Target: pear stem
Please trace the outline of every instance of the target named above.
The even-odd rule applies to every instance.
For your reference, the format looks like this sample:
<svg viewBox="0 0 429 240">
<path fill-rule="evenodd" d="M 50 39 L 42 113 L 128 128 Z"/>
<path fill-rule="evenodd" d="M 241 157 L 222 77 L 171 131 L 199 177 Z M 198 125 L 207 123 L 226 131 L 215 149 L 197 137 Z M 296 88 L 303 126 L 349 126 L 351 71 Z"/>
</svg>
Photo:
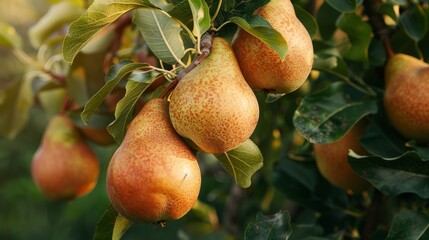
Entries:
<svg viewBox="0 0 429 240">
<path fill-rule="evenodd" d="M 163 91 L 160 95 L 159 97 L 162 98 L 166 98 L 174 89 L 177 85 L 180 80 L 188 73 L 201 63 L 203 60 L 205 58 L 210 54 L 212 45 L 213 37 L 214 37 L 213 33 L 204 33 L 201 38 L 201 54 L 197 55 L 195 55 L 193 62 L 188 66 L 180 71 L 178 73 L 174 81 L 169 84 Z"/>
<path fill-rule="evenodd" d="M 62 115 L 66 114 L 67 111 L 70 110 L 73 105 L 73 101 L 68 94 L 64 97 L 63 103 L 60 113 Z"/>
</svg>

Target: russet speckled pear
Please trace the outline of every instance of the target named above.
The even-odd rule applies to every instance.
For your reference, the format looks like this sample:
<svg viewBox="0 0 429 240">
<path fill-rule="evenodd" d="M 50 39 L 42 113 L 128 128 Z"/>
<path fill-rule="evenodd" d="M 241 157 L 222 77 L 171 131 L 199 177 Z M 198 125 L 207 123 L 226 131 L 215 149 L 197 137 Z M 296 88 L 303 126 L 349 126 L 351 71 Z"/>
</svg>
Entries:
<svg viewBox="0 0 429 240">
<path fill-rule="evenodd" d="M 187 74 L 183 78 L 172 93 L 170 105 L 170 115 L 173 126 L 180 135 L 191 140 L 195 144 L 203 151 L 209 153 L 220 153 L 225 152 L 237 147 L 247 140 L 253 132 L 257 124 L 259 116 L 259 108 L 257 100 L 253 92 L 246 82 L 241 72 L 230 44 L 225 40 L 216 36 L 213 41 L 210 55 L 203 60 L 200 64 Z"/>
<path fill-rule="evenodd" d="M 83 139 L 71 120 L 66 115 L 55 115 L 50 121 L 46 129 L 40 146 L 32 159 L 31 171 L 33 179 L 46 197 L 53 200 L 66 200 L 81 196 L 91 191 L 96 184 L 99 174 L 99 163 L 97 158 L 91 149 Z"/>
<path fill-rule="evenodd" d="M 288 51 L 286 57 L 282 63 L 279 55 L 270 47 L 255 37 L 243 30 L 240 30 L 238 36 L 233 45 L 234 51 L 245 79 L 253 90 L 257 91 L 264 90 L 269 92 L 282 93 L 289 93 L 300 87 L 305 81 L 309 75 L 312 68 L 314 55 L 311 37 L 303 25 L 296 16 L 292 3 L 288 0 L 272 0 L 271 2 L 257 10 L 256 14 L 261 16 L 267 20 L 272 26 L 276 30 L 282 35 L 287 42 L 288 46 Z"/>
<path fill-rule="evenodd" d="M 109 198 L 114 208 L 123 216 L 134 221 L 148 223 L 156 223 L 161 221 L 174 220 L 183 216 L 191 209 L 197 200 L 199 194 L 201 182 L 201 175 L 198 163 L 195 156 L 174 130 L 171 124 L 168 112 L 168 102 L 164 99 L 154 99 L 146 103 L 130 124 L 123 141 L 112 157 L 107 170 L 107 189 Z"/>
<path fill-rule="evenodd" d="M 327 144 L 315 144 L 313 145 L 316 162 L 321 175 L 333 185 L 346 190 L 351 190 L 356 193 L 366 190 L 370 187 L 370 184 L 365 180 L 356 174 L 350 166 L 348 162 L 348 153 L 350 149 L 359 155 L 367 154 L 367 151 L 363 148 L 359 142 L 359 138 L 363 133 L 366 127 L 367 123 L 362 120 L 355 125 L 341 138 L 335 142 Z"/>
<path fill-rule="evenodd" d="M 411 56 L 403 54 L 395 54 L 388 62 L 385 69 L 385 85 L 384 104 L 386 113 L 389 120 L 397 131 L 407 138 L 426 143 L 429 142 L 429 65 L 423 61 Z"/>
</svg>

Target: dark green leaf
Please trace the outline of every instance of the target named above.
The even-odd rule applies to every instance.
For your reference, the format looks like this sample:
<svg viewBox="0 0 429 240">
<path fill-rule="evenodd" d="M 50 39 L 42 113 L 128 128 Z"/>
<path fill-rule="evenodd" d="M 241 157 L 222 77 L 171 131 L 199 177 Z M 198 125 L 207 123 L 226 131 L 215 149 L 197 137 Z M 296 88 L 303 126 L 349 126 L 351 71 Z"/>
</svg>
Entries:
<svg viewBox="0 0 429 240">
<path fill-rule="evenodd" d="M 1 91 L 0 92 L 0 135 L 4 136 L 8 138 L 14 138 L 25 125 L 27 123 L 28 115 L 29 110 L 33 103 L 33 93 L 31 87 L 31 83 L 32 79 L 25 79 L 12 82 L 12 84 L 7 88 Z"/>
<path fill-rule="evenodd" d="M 92 128 L 103 129 L 108 128 L 106 127 L 115 120 L 114 115 L 105 113 L 94 112 L 91 117 L 87 124 L 84 123 L 81 118 L 81 113 L 83 109 L 76 109 L 78 110 L 69 111 L 68 114 L 69 118 L 73 121 L 75 125 L 80 127 L 81 128 Z"/>
<path fill-rule="evenodd" d="M 402 137 L 389 125 L 385 123 L 388 121 L 384 115 L 377 115 L 369 124 L 366 131 L 362 136 L 360 140 L 363 147 L 372 155 L 380 157 L 386 159 L 393 159 L 398 157 L 404 154 L 407 150 L 405 146 L 403 137 Z"/>
<path fill-rule="evenodd" d="M 92 240 L 120 240 L 123 235 L 133 223 L 129 220 L 118 214 L 118 213 L 110 204 L 104 214 L 98 223 L 96 227 L 95 233 Z"/>
<path fill-rule="evenodd" d="M 84 110 L 81 115 L 83 122 L 87 123 L 91 116 L 103 102 L 105 98 L 115 87 L 123 78 L 131 72 L 140 68 L 146 67 L 150 66 L 148 64 L 134 63 L 128 60 L 123 60 L 117 64 L 113 65 L 109 70 L 106 76 L 106 83 L 96 94 L 92 96 L 86 104 Z"/>
<path fill-rule="evenodd" d="M 311 239 L 318 240 L 329 240 L 332 238 L 323 238 L 324 231 L 322 227 L 318 225 L 306 224 L 301 224 L 292 227 L 292 234 L 291 234 L 289 239 L 287 240 L 304 240 L 302 239 L 309 240 L 313 240 Z"/>
<path fill-rule="evenodd" d="M 302 8 L 295 4 L 294 6 L 295 12 L 297 17 L 307 30 L 311 38 L 313 39 L 316 35 L 318 31 L 318 27 L 317 23 L 315 19 L 312 15 Z"/>
<path fill-rule="evenodd" d="M 210 21 L 209 8 L 207 4 L 204 0 L 188 0 L 192 12 L 193 18 L 193 34 L 198 38 L 200 38 L 210 27 Z"/>
<path fill-rule="evenodd" d="M 398 17 L 395 12 L 394 7 L 394 5 L 385 3 L 380 6 L 379 11 L 382 14 L 384 14 L 390 17 L 393 21 L 397 22 L 398 21 Z"/>
<path fill-rule="evenodd" d="M 254 222 L 249 224 L 246 228 L 245 233 L 244 239 L 255 240 L 271 240 L 288 239 L 292 231 L 290 224 L 291 218 L 289 213 L 281 211 L 273 215 L 265 215 L 258 213 Z"/>
<path fill-rule="evenodd" d="M 0 47 L 12 48 L 21 49 L 22 47 L 22 40 L 21 36 L 17 33 L 14 27 L 6 23 L 0 22 Z"/>
<path fill-rule="evenodd" d="M 394 160 L 385 160 L 381 158 L 372 156 L 367 156 L 359 157 L 353 154 L 349 158 L 349 163 L 357 174 L 368 180 L 371 184 L 382 192 L 386 194 L 395 196 L 404 193 L 414 193 L 423 198 L 429 198 L 429 188 L 427 187 L 429 184 L 429 161 L 422 161 L 416 153 L 412 152 L 407 152 L 406 154 Z"/>
<path fill-rule="evenodd" d="M 326 0 L 326 2 L 330 4 L 332 7 L 341 12 L 351 12 L 353 11 L 359 6 L 363 3 L 363 0 Z"/>
<path fill-rule="evenodd" d="M 336 23 L 338 28 L 344 31 L 347 35 L 351 44 L 350 48 L 346 51 L 344 56 L 349 59 L 356 61 L 362 61 L 366 62 L 368 59 L 368 50 L 371 42 L 372 36 L 372 28 L 367 22 L 363 21 L 361 17 L 353 13 L 348 14 L 342 14 Z"/>
<path fill-rule="evenodd" d="M 350 86 L 342 82 L 336 82 L 331 84 L 321 91 L 306 96 L 295 112 L 293 119 L 294 125 L 299 133 L 311 142 L 323 144 L 334 142 L 340 138 L 359 120 L 366 115 L 377 112 L 377 103 L 376 99 L 356 90 Z"/>
<path fill-rule="evenodd" d="M 63 53 L 65 61 L 70 62 L 71 63 L 81 48 L 98 32 L 103 28 L 113 22 L 121 16 L 134 9 L 143 7 L 150 8 L 157 8 L 148 0 L 95 0 L 84 14 L 71 24 L 63 45 Z"/>
<path fill-rule="evenodd" d="M 422 8 L 419 4 L 411 4 L 410 7 L 406 8 L 404 12 L 400 15 L 399 20 L 399 22 L 401 26 L 404 30 L 408 36 L 416 42 L 420 40 L 424 37 L 427 30 L 427 23 L 426 16 Z"/>
<path fill-rule="evenodd" d="M 429 216 L 421 212 L 416 212 L 408 210 L 404 210 L 396 215 L 390 230 L 386 239 L 387 240 L 394 240 L 398 239 L 405 240 L 422 240 L 429 239 Z"/>
<path fill-rule="evenodd" d="M 263 157 L 257 145 L 255 144 L 249 139 L 237 148 L 221 154 L 215 154 L 216 158 L 220 161 L 225 170 L 232 176 L 237 184 L 244 188 L 250 187 L 251 183 L 251 178 L 256 171 L 260 169 L 263 165 Z"/>
<path fill-rule="evenodd" d="M 347 196 L 344 190 L 334 187 L 321 176 L 315 162 L 313 161 L 300 161 L 292 160 L 288 158 L 285 158 L 280 160 L 274 168 L 273 177 L 273 184 L 276 189 L 285 194 L 287 198 L 314 210 L 322 212 L 331 209 L 347 209 Z"/>
<path fill-rule="evenodd" d="M 317 13 L 316 18 L 319 28 L 319 30 L 320 34 L 323 39 L 327 40 L 331 39 L 331 38 L 336 30 L 336 22 L 341 13 L 330 6 L 328 3 L 324 2 L 319 9 Z"/>
<path fill-rule="evenodd" d="M 407 146 L 413 149 L 415 153 L 417 153 L 423 161 L 429 161 L 429 147 L 427 145 L 425 146 L 417 144 L 415 141 L 412 141 L 407 143 Z"/>
<path fill-rule="evenodd" d="M 192 11 L 189 4 L 188 0 L 183 0 L 178 3 L 174 5 L 174 7 L 170 10 L 168 12 L 169 15 L 174 18 L 181 22 L 189 28 L 192 28 L 193 24 Z"/>
<path fill-rule="evenodd" d="M 142 34 L 145 41 L 157 58 L 167 63 L 172 64 L 180 63 L 185 53 L 185 47 L 181 35 L 182 28 L 177 21 L 164 13 L 163 11 L 154 9 L 139 9 L 135 11 L 133 20 Z"/>
<path fill-rule="evenodd" d="M 288 49 L 286 41 L 280 33 L 273 29 L 269 23 L 262 18 L 257 16 L 255 16 L 247 20 L 239 17 L 233 17 L 228 20 L 238 25 L 244 30 L 262 41 L 269 46 L 275 51 L 277 52 L 283 62 L 284 58 L 285 59 Z"/>
<path fill-rule="evenodd" d="M 137 101 L 145 90 L 151 85 L 157 77 L 157 73 L 153 71 L 148 71 L 144 72 L 140 72 L 134 73 L 130 76 L 126 85 L 126 93 L 124 97 L 119 101 L 116 107 L 115 114 L 115 121 L 110 124 L 107 129 L 111 135 L 112 135 L 116 142 L 122 142 L 125 135 L 127 125 L 133 117 L 133 113 L 134 107 Z"/>
</svg>

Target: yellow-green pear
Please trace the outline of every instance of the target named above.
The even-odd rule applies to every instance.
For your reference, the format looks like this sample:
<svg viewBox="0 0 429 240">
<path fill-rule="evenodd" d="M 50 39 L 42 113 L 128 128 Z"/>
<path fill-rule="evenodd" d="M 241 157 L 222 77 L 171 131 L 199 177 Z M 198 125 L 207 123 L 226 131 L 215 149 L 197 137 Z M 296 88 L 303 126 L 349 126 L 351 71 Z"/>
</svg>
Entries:
<svg viewBox="0 0 429 240">
<path fill-rule="evenodd" d="M 246 82 L 241 72 L 230 44 L 224 38 L 214 37 L 211 52 L 202 62 L 191 71 L 183 77 L 174 90 L 171 96 L 170 109 L 170 115 L 172 123 L 177 132 L 182 136 L 189 139 L 196 144 L 198 148 L 208 153 L 222 153 L 237 147 L 247 140 L 253 132 L 257 124 L 259 116 L 259 108 L 257 100 L 252 90 Z"/>
<path fill-rule="evenodd" d="M 73 123 L 66 115 L 55 115 L 50 121 L 46 129 L 40 146 L 32 159 L 31 171 L 33 179 L 45 196 L 53 200 L 65 200 L 74 198 L 85 194 L 91 191 L 96 184 L 99 173 L 99 163 L 96 156 L 80 135 Z"/>
<path fill-rule="evenodd" d="M 123 141 L 112 157 L 107 170 L 107 185 L 108 195 L 113 206 L 120 214 L 127 218 L 138 222 L 151 223 L 158 223 L 168 220 L 175 220 L 186 214 L 193 206 L 198 198 L 201 182 L 201 174 L 196 157 L 175 131 L 171 124 L 168 112 L 168 101 L 164 99 L 154 99 L 146 103 L 130 124 Z"/>
<path fill-rule="evenodd" d="M 296 16 L 292 3 L 288 0 L 271 0 L 268 4 L 257 10 L 256 14 L 261 16 L 267 20 L 272 26 L 276 30 L 282 35 L 287 42 L 288 46 L 288 50 L 286 58 L 282 61 L 279 55 L 267 45 L 260 40 L 241 29 L 233 45 L 236 56 L 243 74 L 246 80 L 252 89 L 257 91 L 264 90 L 269 92 L 282 93 L 289 93 L 300 87 L 308 77 L 312 68 L 314 55 L 311 37 L 303 25 Z"/>
<path fill-rule="evenodd" d="M 388 60 L 385 70 L 385 84 L 384 105 L 387 116 L 389 120 L 398 132 L 408 139 L 412 139 L 425 143 L 429 142 L 429 64 L 423 61 L 411 56 L 403 54 L 397 54 Z"/>
<path fill-rule="evenodd" d="M 321 175 L 333 185 L 346 190 L 351 190 L 356 193 L 366 190 L 370 187 L 370 184 L 365 180 L 356 174 L 350 166 L 348 162 L 348 152 L 351 150 L 360 155 L 367 154 L 367 151 L 363 148 L 359 142 L 359 138 L 363 133 L 367 125 L 365 121 L 361 121 L 356 124 L 341 138 L 335 142 L 327 144 L 315 144 L 313 145 L 316 162 Z"/>
</svg>

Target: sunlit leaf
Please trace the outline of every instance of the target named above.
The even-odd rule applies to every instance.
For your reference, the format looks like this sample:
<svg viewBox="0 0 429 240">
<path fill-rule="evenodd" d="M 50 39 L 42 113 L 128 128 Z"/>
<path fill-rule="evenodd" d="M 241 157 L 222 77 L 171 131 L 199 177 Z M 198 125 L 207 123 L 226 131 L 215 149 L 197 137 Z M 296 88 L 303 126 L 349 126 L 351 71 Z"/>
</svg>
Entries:
<svg viewBox="0 0 429 240">
<path fill-rule="evenodd" d="M 74 58 L 82 47 L 98 32 L 103 28 L 113 22 L 121 16 L 130 11 L 137 8 L 157 8 L 148 0 L 95 0 L 84 14 L 71 24 L 63 45 L 63 53 L 65 61 L 72 62 Z"/>
<path fill-rule="evenodd" d="M 182 28 L 178 22 L 160 10 L 148 9 L 137 9 L 134 15 L 133 22 L 135 23 L 142 34 L 145 41 L 156 57 L 164 62 L 171 64 L 175 64 L 179 62 L 185 53 L 184 43 L 181 37 Z"/>
<path fill-rule="evenodd" d="M 11 86 L 1 91 L 0 92 L 0 135 L 9 138 L 14 138 L 25 125 L 27 123 L 29 110 L 33 103 L 33 94 L 31 86 L 31 79 L 23 79 L 25 80 L 14 81 Z"/>
<path fill-rule="evenodd" d="M 107 128 L 109 132 L 114 138 L 116 142 L 122 142 L 125 135 L 127 124 L 132 120 L 134 107 L 137 101 L 140 97 L 143 92 L 151 85 L 157 77 L 157 73 L 153 71 L 148 71 L 146 72 L 142 72 L 134 73 L 130 76 L 126 85 L 126 94 L 117 104 L 115 112 L 115 120 Z"/>
<path fill-rule="evenodd" d="M 420 240 L 429 239 L 429 216 L 421 212 L 412 211 L 408 210 L 404 210 L 397 214 L 392 223 L 391 228 L 386 239 L 387 240 L 394 240 L 398 239 L 405 240 Z"/>
<path fill-rule="evenodd" d="M 294 125 L 299 133 L 312 143 L 319 143 L 324 144 L 334 142 L 340 138 L 359 120 L 366 115 L 377 112 L 377 101 L 376 99 L 356 90 L 343 82 L 336 82 L 331 84 L 321 91 L 306 96 L 297 109 L 294 115 L 293 120 Z"/>
<path fill-rule="evenodd" d="M 65 1 L 52 5 L 46 14 L 34 25 L 29 29 L 29 39 L 33 47 L 37 48 L 41 46 L 47 38 L 66 24 L 70 23 L 78 18 L 84 11 L 83 9 L 69 2 L 63 2 Z"/>
<path fill-rule="evenodd" d="M 192 11 L 194 25 L 193 23 L 193 34 L 199 38 L 204 33 L 210 28 L 210 21 L 209 8 L 204 0 L 188 0 L 190 7 Z"/>
<path fill-rule="evenodd" d="M 220 161 L 225 170 L 232 176 L 238 185 L 245 188 L 249 187 L 251 184 L 251 178 L 256 171 L 260 169 L 263 165 L 263 157 L 257 145 L 255 144 L 249 139 L 237 148 L 224 153 L 215 155 Z"/>
<path fill-rule="evenodd" d="M 255 15 L 254 17 L 248 19 L 244 19 L 240 17 L 233 17 L 228 20 L 236 24 L 244 30 L 259 39 L 263 42 L 269 46 L 275 51 L 276 51 L 282 60 L 284 60 L 286 56 L 288 48 L 286 41 L 280 33 L 273 29 L 269 23 L 264 19 Z"/>
<path fill-rule="evenodd" d="M 106 76 L 106 83 L 96 94 L 92 96 L 86 104 L 84 110 L 81 115 L 83 121 L 86 123 L 92 115 L 102 103 L 106 97 L 124 77 L 133 71 L 144 67 L 148 67 L 148 64 L 140 63 L 134 63 L 128 60 L 122 60 L 121 62 L 112 66 L 109 70 Z"/>
<path fill-rule="evenodd" d="M 94 236 L 93 235 L 93 240 L 120 240 L 123 235 L 133 223 L 121 215 L 110 205 L 109 205 L 104 214 L 97 224 Z"/>
<path fill-rule="evenodd" d="M 291 220 L 291 216 L 290 216 L 289 212 L 285 212 L 281 211 L 272 215 L 263 215 L 262 213 L 258 213 L 254 222 L 249 224 L 246 228 L 245 233 L 244 239 L 253 240 L 255 239 L 260 240 L 271 240 L 284 239 L 284 240 L 288 239 L 292 232 L 292 229 L 290 224 Z"/>
<path fill-rule="evenodd" d="M 22 40 L 21 36 L 17 33 L 14 27 L 10 25 L 3 22 L 0 22 L 0 47 L 12 48 L 21 49 L 22 47 Z"/>
</svg>

